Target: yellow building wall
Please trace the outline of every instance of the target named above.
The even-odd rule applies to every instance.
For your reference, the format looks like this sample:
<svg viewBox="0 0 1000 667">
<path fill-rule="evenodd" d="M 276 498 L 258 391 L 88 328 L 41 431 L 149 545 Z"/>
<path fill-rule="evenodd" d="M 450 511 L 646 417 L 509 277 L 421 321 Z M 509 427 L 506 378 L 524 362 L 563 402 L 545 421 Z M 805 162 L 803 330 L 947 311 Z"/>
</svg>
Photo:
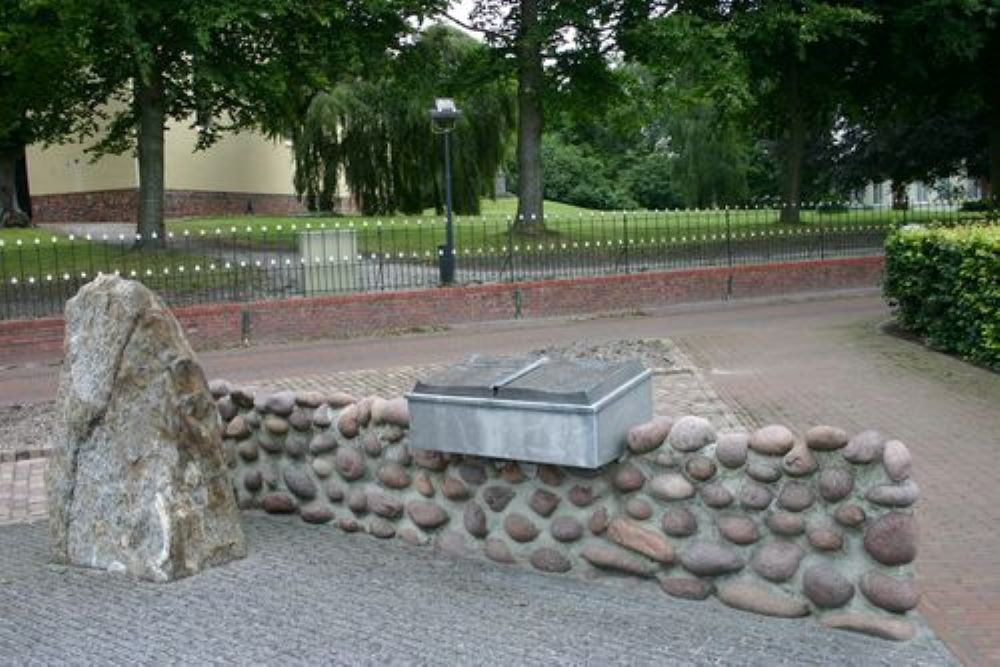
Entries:
<svg viewBox="0 0 1000 667">
<path fill-rule="evenodd" d="M 293 179 L 294 171 L 292 148 L 279 141 L 271 141 L 259 134 L 251 132 L 227 133 L 207 150 L 195 151 L 197 132 L 186 124 L 176 123 L 170 126 L 165 138 L 165 184 L 167 190 L 197 190 L 202 191 L 294 195 Z"/>
<path fill-rule="evenodd" d="M 92 155 L 84 152 L 86 144 L 78 143 L 69 143 L 43 148 L 39 145 L 29 146 L 26 152 L 29 182 L 32 195 L 42 195 L 89 192 L 107 190 L 132 189 L 137 188 L 137 169 L 135 159 L 131 154 L 105 156 L 92 163 Z"/>
</svg>

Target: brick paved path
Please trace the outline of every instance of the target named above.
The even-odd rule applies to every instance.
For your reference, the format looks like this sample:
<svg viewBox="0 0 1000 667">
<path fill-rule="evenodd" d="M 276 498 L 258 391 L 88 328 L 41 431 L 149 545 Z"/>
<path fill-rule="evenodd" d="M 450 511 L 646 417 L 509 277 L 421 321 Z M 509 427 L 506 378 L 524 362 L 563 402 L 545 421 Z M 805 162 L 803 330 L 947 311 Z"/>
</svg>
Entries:
<svg viewBox="0 0 1000 667">
<path fill-rule="evenodd" d="M 246 519 L 249 557 L 170 585 L 139 583 L 97 572 L 48 565 L 46 535 L 41 525 L 8 526 L 0 534 L 0 663 L 132 665 L 137 664 L 350 664 L 516 665 L 525 664 L 731 665 L 820 664 L 855 665 L 948 665 L 951 659 L 941 644 L 924 635 L 905 645 L 823 628 L 813 620 L 777 620 L 727 609 L 715 601 L 691 602 L 669 598 L 648 581 L 620 579 L 597 584 L 475 561 L 446 559 L 428 550 L 285 519 L 250 513 Z"/>
</svg>

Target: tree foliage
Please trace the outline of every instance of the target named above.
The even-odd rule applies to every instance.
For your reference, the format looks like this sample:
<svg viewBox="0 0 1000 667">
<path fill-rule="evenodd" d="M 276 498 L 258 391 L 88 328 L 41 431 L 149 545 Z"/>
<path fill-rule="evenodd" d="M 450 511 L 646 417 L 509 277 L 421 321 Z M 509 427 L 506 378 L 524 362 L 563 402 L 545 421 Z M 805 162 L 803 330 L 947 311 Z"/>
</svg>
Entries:
<svg viewBox="0 0 1000 667">
<path fill-rule="evenodd" d="M 490 51 L 456 29 L 433 25 L 391 59 L 379 77 L 349 79 L 314 97 L 295 134 L 296 187 L 312 208 L 331 209 L 340 173 L 364 213 L 417 213 L 430 206 L 440 210 L 444 205 L 441 138 L 432 131 L 429 113 L 435 97 L 453 97 L 462 113 L 451 135 L 455 211 L 466 214 L 478 213 L 480 196 L 493 196 L 494 179 L 506 155 L 514 122 L 512 88 L 508 78 L 497 75 Z"/>
</svg>

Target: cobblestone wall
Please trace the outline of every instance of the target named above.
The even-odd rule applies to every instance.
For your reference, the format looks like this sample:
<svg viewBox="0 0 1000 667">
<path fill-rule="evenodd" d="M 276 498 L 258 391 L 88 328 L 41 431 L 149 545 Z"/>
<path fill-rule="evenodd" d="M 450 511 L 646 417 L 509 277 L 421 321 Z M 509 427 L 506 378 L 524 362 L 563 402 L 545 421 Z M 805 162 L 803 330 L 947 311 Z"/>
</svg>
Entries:
<svg viewBox="0 0 1000 667">
<path fill-rule="evenodd" d="M 468 556 L 560 574 L 595 578 L 618 576 L 647 578 L 673 596 L 699 600 L 713 595 L 731 607 L 778 617 L 817 616 L 824 625 L 899 640 L 911 639 L 916 629 L 907 615 L 920 598 L 911 570 L 919 535 L 911 509 L 919 494 L 906 445 L 869 430 L 852 435 L 831 426 L 815 426 L 798 435 L 778 424 L 751 432 L 717 432 L 701 417 L 659 418 L 631 429 L 623 459 L 597 472 L 413 450 L 407 446 L 408 411 L 405 400 L 312 392 L 259 394 L 218 381 L 211 383 L 225 426 L 225 447 L 240 507 L 276 513 L 297 513 L 302 520 Z"/>
</svg>

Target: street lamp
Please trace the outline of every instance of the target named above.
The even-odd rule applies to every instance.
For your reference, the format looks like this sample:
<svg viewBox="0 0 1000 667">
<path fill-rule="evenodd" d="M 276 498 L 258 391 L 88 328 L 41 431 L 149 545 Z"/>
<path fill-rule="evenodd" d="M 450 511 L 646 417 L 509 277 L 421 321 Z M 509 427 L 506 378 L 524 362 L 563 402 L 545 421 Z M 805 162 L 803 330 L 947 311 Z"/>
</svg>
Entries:
<svg viewBox="0 0 1000 667">
<path fill-rule="evenodd" d="M 445 180 L 446 198 L 446 237 L 445 244 L 439 247 L 439 268 L 441 284 L 448 285 L 454 282 L 455 267 L 454 236 L 452 213 L 452 184 L 449 134 L 454 128 L 460 113 L 455 104 L 454 100 L 449 98 L 436 98 L 434 106 L 430 111 L 434 133 L 443 134 L 444 146 Z"/>
</svg>

